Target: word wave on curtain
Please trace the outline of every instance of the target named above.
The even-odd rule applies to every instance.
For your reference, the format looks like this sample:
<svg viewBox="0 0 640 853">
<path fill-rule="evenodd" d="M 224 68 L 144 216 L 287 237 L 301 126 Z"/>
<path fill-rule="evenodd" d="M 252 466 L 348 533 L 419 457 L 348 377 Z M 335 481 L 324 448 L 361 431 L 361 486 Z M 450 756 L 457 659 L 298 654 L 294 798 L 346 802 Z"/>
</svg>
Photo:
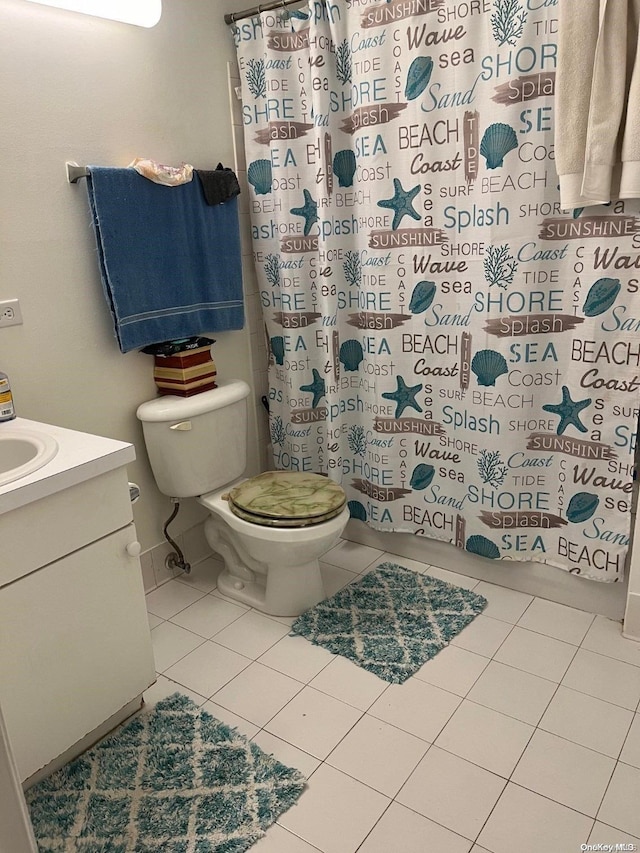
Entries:
<svg viewBox="0 0 640 853">
<path fill-rule="evenodd" d="M 380 530 L 399 531 L 446 541 L 487 559 L 538 560 L 599 581 L 620 581 L 629 540 L 634 448 L 640 383 L 640 211 L 635 202 L 561 211 L 553 145 L 557 23 L 555 0 L 332 0 L 239 21 L 233 28 L 239 62 L 254 254 L 270 351 L 270 432 L 278 468 L 325 473 L 344 484 L 352 516 Z"/>
</svg>

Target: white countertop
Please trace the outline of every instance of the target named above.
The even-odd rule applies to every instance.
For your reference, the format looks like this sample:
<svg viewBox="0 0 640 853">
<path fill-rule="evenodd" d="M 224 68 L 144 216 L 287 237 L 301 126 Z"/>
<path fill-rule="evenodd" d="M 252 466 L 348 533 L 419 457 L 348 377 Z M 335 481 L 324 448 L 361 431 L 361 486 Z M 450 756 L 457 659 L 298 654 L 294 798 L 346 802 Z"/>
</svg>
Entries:
<svg viewBox="0 0 640 853">
<path fill-rule="evenodd" d="M 5 426 L 13 432 L 34 431 L 45 433 L 55 439 L 59 448 L 53 459 L 37 470 L 12 482 L 0 486 L 0 514 L 10 511 L 112 470 L 126 465 L 135 460 L 135 447 L 129 443 L 64 428 L 18 417 L 10 421 L 0 423 L 0 435 Z"/>
</svg>

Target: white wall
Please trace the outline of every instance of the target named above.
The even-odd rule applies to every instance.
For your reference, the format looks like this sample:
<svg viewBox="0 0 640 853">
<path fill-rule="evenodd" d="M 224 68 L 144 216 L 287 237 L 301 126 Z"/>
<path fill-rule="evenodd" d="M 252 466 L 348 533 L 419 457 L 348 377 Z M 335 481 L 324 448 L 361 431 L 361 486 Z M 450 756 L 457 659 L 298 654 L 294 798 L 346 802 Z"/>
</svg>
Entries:
<svg viewBox="0 0 640 853">
<path fill-rule="evenodd" d="M 73 186 L 66 182 L 65 161 L 126 167 L 136 155 L 171 164 L 188 162 L 199 168 L 214 168 L 219 161 L 232 166 L 234 156 L 227 81 L 227 63 L 236 59 L 233 44 L 222 14 L 247 7 L 247 0 L 165 0 L 161 22 L 149 30 L 16 0 L 0 0 L 0 151 L 0 201 L 3 221 L 0 231 L 0 299 L 19 297 L 25 325 L 0 329 L 0 368 L 10 375 L 18 415 L 135 443 L 138 459 L 129 469 L 129 477 L 141 485 L 143 497 L 134 507 L 136 525 L 144 550 L 162 541 L 161 523 L 171 511 L 168 500 L 157 491 L 146 459 L 141 430 L 134 413 L 139 403 L 155 396 L 152 358 L 135 352 L 120 354 L 100 284 L 84 180 Z M 249 330 L 217 334 L 214 355 L 219 377 L 253 378 Z M 178 532 L 195 524 L 205 515 L 195 503 L 188 501 L 171 531 Z M 250 448 L 255 448 L 256 413 L 252 410 Z M 258 453 L 251 454 L 249 474 L 258 471 Z"/>
</svg>

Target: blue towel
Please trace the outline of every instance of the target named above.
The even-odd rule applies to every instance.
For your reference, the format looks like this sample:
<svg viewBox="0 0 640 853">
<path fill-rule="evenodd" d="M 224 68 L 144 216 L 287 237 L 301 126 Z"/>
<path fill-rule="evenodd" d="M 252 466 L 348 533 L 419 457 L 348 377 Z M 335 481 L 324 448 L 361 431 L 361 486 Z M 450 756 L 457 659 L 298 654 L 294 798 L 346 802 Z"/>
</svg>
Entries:
<svg viewBox="0 0 640 853">
<path fill-rule="evenodd" d="M 187 338 L 201 333 L 241 329 L 244 323 L 240 242 L 236 197 L 218 206 L 208 206 L 199 180 L 173 187 L 162 186 L 142 177 L 134 168 L 106 168 L 90 166 L 87 185 L 97 245 L 103 289 L 113 317 L 115 332 L 121 351 L 125 352 L 170 339 Z"/>
</svg>

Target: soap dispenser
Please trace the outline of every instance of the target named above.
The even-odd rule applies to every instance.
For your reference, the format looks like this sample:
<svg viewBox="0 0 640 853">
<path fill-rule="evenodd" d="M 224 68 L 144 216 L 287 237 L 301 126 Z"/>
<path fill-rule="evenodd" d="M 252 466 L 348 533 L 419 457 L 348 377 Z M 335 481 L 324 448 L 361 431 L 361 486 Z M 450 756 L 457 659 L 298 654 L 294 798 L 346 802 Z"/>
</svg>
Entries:
<svg viewBox="0 0 640 853">
<path fill-rule="evenodd" d="M 8 376 L 4 373 L 0 371 L 0 421 L 7 421 L 15 418 L 16 416 L 10 384 Z"/>
</svg>

